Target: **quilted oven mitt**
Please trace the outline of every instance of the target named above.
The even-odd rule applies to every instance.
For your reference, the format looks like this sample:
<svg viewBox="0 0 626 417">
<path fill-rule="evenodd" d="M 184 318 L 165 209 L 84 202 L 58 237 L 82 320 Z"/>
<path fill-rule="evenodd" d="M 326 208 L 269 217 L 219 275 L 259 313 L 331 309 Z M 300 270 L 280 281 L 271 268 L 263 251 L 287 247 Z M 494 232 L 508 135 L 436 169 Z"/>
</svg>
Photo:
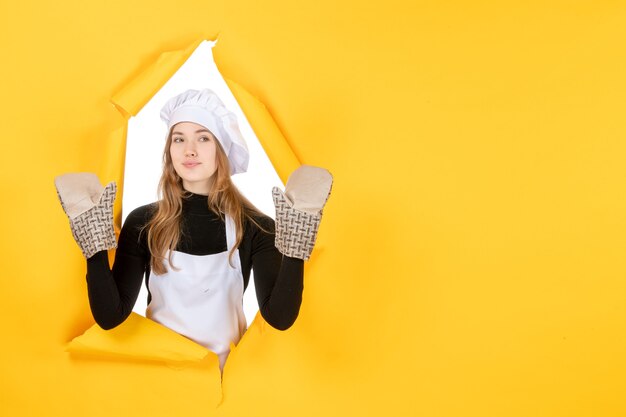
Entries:
<svg viewBox="0 0 626 417">
<path fill-rule="evenodd" d="M 83 254 L 88 259 L 98 251 L 112 249 L 117 246 L 113 224 L 113 205 L 116 194 L 116 182 L 111 182 L 104 187 L 100 183 L 98 177 L 92 173 L 70 173 L 55 177 L 54 182 L 62 207 L 69 219 L 71 231 Z"/>
<path fill-rule="evenodd" d="M 276 222 L 275 245 L 282 254 L 291 257 L 308 260 L 313 249 L 322 215 L 322 210 L 328 199 L 331 191 L 333 178 L 329 171 L 323 168 L 306 165 L 302 165 L 291 174 L 286 184 L 284 193 L 277 187 L 273 187 L 272 193 L 276 211 Z"/>
</svg>

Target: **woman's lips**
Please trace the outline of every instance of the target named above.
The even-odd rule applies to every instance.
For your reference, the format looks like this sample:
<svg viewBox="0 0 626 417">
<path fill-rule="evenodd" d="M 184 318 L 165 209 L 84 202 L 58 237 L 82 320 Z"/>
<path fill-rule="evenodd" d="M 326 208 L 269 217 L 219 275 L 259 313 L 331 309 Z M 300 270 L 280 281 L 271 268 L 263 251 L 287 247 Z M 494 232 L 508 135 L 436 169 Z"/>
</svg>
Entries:
<svg viewBox="0 0 626 417">
<path fill-rule="evenodd" d="M 192 168 L 200 164 L 199 162 L 186 162 L 188 163 L 183 163 L 183 167 L 184 166 L 188 168 Z"/>
</svg>

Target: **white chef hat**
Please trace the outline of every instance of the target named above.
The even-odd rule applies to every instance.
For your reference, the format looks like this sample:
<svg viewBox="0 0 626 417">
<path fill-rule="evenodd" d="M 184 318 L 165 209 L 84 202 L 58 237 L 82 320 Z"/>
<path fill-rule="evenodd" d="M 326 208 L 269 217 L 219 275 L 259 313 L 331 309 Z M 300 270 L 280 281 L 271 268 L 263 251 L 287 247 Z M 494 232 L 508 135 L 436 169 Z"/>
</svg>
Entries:
<svg viewBox="0 0 626 417">
<path fill-rule="evenodd" d="M 207 128 L 219 141 L 229 160 L 231 168 L 231 175 L 247 171 L 249 159 L 249 154 L 247 146 L 238 126 L 236 115 L 228 110 L 216 94 L 209 89 L 196 90 L 190 89 L 169 99 L 161 110 L 160 117 L 167 125 L 169 133 L 174 125 L 184 121 L 197 123 Z"/>
</svg>

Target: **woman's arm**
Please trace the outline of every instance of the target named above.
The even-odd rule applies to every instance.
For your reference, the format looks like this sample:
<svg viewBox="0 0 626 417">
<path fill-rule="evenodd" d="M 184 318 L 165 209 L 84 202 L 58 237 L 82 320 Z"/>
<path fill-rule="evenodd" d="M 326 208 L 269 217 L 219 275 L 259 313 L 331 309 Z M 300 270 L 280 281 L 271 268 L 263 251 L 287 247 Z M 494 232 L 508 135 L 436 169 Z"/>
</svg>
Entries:
<svg viewBox="0 0 626 417">
<path fill-rule="evenodd" d="M 138 296 L 146 269 L 146 251 L 139 239 L 139 231 L 145 220 L 145 206 L 134 210 L 128 216 L 120 233 L 118 245 L 112 270 L 109 265 L 107 250 L 99 251 L 87 260 L 87 281 L 89 302 L 93 317 L 98 325 L 105 330 L 111 329 L 122 323 L 130 314 Z"/>
<path fill-rule="evenodd" d="M 302 165 L 289 176 L 284 193 L 277 187 L 272 187 L 272 194 L 276 211 L 276 223 L 270 218 L 265 218 L 272 233 L 264 233 L 258 230 L 253 243 L 252 260 L 260 310 L 264 318 L 275 328 L 284 330 L 290 327 L 297 318 L 302 299 L 304 260 L 308 260 L 313 249 L 322 215 L 322 210 L 330 194 L 333 180 L 332 174 L 324 168 Z"/>
<path fill-rule="evenodd" d="M 261 225 L 272 233 L 266 233 L 260 230 L 256 229 L 252 239 L 252 264 L 256 293 L 260 311 L 264 319 L 273 327 L 280 330 L 286 330 L 294 323 L 298 315 L 302 300 L 304 260 L 283 256 L 274 245 L 275 233 L 275 223 L 270 217 L 260 219 Z"/>
</svg>

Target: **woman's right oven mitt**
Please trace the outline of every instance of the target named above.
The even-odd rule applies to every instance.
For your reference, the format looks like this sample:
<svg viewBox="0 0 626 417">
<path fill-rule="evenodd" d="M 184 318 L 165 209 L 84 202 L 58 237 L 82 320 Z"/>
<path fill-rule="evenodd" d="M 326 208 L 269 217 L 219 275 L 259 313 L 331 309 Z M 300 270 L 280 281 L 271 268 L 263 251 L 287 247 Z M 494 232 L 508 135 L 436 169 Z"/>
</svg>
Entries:
<svg viewBox="0 0 626 417">
<path fill-rule="evenodd" d="M 117 190 L 115 182 L 111 182 L 104 187 L 100 183 L 98 177 L 92 173 L 82 172 L 80 173 L 71 173 L 57 176 L 54 181 L 58 196 L 62 206 L 69 220 L 72 233 L 83 254 L 87 259 L 93 256 L 98 251 L 116 248 L 116 240 L 113 222 L 113 206 Z"/>
<path fill-rule="evenodd" d="M 300 259 L 308 260 L 313 249 L 322 215 L 322 210 L 328 199 L 331 191 L 333 178 L 329 171 L 318 167 L 302 165 L 291 174 L 286 184 L 284 193 L 277 187 L 273 187 L 272 193 L 276 211 L 276 222 L 275 245 L 283 255 Z"/>
</svg>

